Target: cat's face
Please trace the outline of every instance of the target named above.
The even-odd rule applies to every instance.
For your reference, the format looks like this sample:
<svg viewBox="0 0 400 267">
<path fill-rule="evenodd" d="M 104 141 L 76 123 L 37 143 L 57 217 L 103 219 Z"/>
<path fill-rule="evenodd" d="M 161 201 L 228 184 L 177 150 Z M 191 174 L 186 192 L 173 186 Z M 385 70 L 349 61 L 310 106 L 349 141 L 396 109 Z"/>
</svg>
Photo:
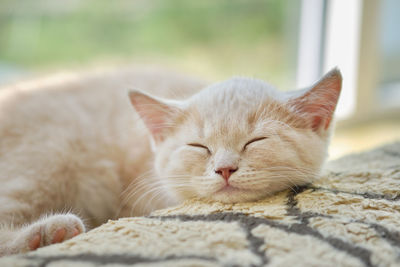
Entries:
<svg viewBox="0 0 400 267">
<path fill-rule="evenodd" d="M 155 165 L 156 171 L 172 195 L 180 199 L 184 199 L 196 196 L 228 203 L 258 200 L 274 192 L 307 183 L 317 176 L 326 157 L 326 152 L 329 136 L 330 123 L 340 90 L 341 79 L 339 71 L 333 71 L 310 90 L 302 93 L 283 93 L 275 90 L 264 82 L 243 78 L 236 78 L 209 87 L 184 102 L 171 102 L 155 99 L 137 92 L 131 94 L 131 100 L 153 134 L 156 145 L 156 156 Z"/>
</svg>

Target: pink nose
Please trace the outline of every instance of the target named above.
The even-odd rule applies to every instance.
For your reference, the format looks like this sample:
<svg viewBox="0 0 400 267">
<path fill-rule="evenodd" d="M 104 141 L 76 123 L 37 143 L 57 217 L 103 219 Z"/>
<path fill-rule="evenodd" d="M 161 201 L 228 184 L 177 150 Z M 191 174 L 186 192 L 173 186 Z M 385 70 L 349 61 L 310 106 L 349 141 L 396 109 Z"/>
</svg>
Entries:
<svg viewBox="0 0 400 267">
<path fill-rule="evenodd" d="M 231 175 L 231 174 L 237 171 L 239 169 L 236 167 L 222 167 L 215 170 L 215 174 L 216 173 L 222 176 L 227 182 Z"/>
</svg>

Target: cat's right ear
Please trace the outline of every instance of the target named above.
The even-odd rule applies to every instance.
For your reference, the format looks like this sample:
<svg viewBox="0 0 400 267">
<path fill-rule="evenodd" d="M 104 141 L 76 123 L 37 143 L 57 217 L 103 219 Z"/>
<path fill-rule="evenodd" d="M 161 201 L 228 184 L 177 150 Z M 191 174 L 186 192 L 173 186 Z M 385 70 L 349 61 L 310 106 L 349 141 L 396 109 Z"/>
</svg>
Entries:
<svg viewBox="0 0 400 267">
<path fill-rule="evenodd" d="M 323 130 L 327 130 L 330 126 L 340 93 L 342 84 L 342 77 L 340 71 L 335 68 L 329 72 L 305 93 L 299 97 L 292 99 L 289 103 L 300 115 L 306 119 L 310 127 L 316 132 Z"/>
<path fill-rule="evenodd" d="M 177 103 L 170 101 L 165 100 L 155 97 L 149 95 L 143 92 L 137 90 L 129 91 L 129 96 L 131 103 L 142 119 L 152 135 L 155 142 L 158 143 L 164 140 L 167 128 L 171 127 L 174 119 L 180 112 L 180 110 Z"/>
</svg>

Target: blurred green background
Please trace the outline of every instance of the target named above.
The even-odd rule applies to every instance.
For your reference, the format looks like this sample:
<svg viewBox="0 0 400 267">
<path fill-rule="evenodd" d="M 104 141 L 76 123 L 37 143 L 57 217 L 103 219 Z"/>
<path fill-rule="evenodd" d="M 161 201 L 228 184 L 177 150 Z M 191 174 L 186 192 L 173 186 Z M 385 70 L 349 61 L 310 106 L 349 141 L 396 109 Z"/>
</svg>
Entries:
<svg viewBox="0 0 400 267">
<path fill-rule="evenodd" d="M 37 0 L 0 0 L 0 80 L 6 80 L 16 73 L 35 72 L 99 65 L 139 63 L 154 63 L 175 68 L 213 80 L 226 78 L 232 75 L 244 75 L 266 79 L 281 87 L 293 87 L 295 80 L 297 37 L 300 1 L 264 0 L 203 0 L 199 1 L 187 0 L 137 0 L 133 1 L 119 0 L 71 0 L 67 1 Z"/>
</svg>

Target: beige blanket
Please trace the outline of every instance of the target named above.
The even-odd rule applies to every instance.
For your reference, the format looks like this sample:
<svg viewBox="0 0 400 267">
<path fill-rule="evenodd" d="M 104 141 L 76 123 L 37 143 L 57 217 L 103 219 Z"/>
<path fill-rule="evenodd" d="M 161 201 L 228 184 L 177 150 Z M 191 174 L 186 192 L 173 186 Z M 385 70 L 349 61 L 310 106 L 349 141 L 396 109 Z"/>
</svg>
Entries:
<svg viewBox="0 0 400 267">
<path fill-rule="evenodd" d="M 257 202 L 225 205 L 220 203 L 207 203 L 196 200 L 189 201 L 179 206 L 154 212 L 150 217 L 125 218 L 115 221 L 110 221 L 102 226 L 63 243 L 43 248 L 34 252 L 0 259 L 0 266 L 181 266 L 390 266 L 400 266 L 400 143 L 394 143 L 366 153 L 348 156 L 328 164 L 327 169 L 321 179 L 311 185 L 286 191 Z"/>
</svg>

